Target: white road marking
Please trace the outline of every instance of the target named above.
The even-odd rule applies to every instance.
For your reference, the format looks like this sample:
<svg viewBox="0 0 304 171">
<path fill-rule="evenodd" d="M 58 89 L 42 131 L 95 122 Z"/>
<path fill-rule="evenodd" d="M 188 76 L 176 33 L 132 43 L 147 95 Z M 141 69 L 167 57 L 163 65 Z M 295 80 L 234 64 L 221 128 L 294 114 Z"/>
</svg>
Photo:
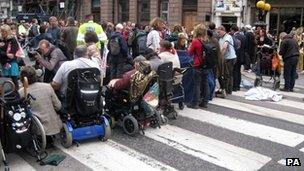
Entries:
<svg viewBox="0 0 304 171">
<path fill-rule="evenodd" d="M 197 120 L 203 122 L 204 122 L 236 132 L 251 136 L 267 140 L 281 144 L 291 147 L 294 147 L 304 141 L 304 135 L 288 131 L 281 129 L 268 126 L 247 121 L 211 112 L 207 111 L 199 110 L 195 110 L 186 108 L 182 111 L 179 111 L 179 115 Z"/>
<path fill-rule="evenodd" d="M 288 96 L 292 97 L 299 98 L 303 99 L 304 98 L 304 94 L 292 92 L 288 92 L 280 91 L 278 92 L 284 95 L 284 96 Z"/>
<path fill-rule="evenodd" d="M 111 140 L 105 142 L 95 141 L 97 142 L 90 142 L 84 143 L 77 148 L 75 145 L 68 149 L 66 149 L 60 145 L 57 145 L 58 148 L 72 157 L 94 170 L 106 170 L 121 171 L 130 170 L 139 171 L 146 170 L 150 171 L 155 170 L 177 170 L 173 168 L 145 155 L 127 147 Z"/>
<path fill-rule="evenodd" d="M 33 167 L 23 159 L 19 156 L 15 154 L 11 153 L 12 154 L 6 155 L 7 159 L 8 164 L 9 162 L 10 171 L 21 171 L 19 170 L 26 171 L 33 171 L 37 170 Z M 0 170 L 4 169 L 4 167 L 2 162 L 2 158 L 1 156 Z"/>
<path fill-rule="evenodd" d="M 253 105 L 235 101 L 226 99 L 215 98 L 209 103 L 216 105 L 242 111 L 247 112 L 258 115 L 271 118 L 279 119 L 290 122 L 295 123 L 302 125 L 304 125 L 304 115 L 300 115 L 287 112 L 280 111 L 263 107 Z"/>
<path fill-rule="evenodd" d="M 147 130 L 145 135 L 150 138 L 165 144 L 190 155 L 195 156 L 203 160 L 225 168 L 232 170 L 237 170 L 241 171 L 246 170 L 257 170 L 259 169 L 271 160 L 271 158 L 261 154 L 248 150 L 217 140 L 195 133 L 173 126 L 167 125 L 163 126 L 161 130 Z"/>
<path fill-rule="evenodd" d="M 284 99 L 283 97 L 282 101 L 277 102 L 273 102 L 274 103 L 272 104 L 276 104 L 284 106 L 291 107 L 303 110 L 303 114 L 304 112 L 304 103 L 302 102 L 298 102 L 290 100 Z M 244 97 L 243 98 L 245 97 L 245 92 L 243 91 L 239 91 L 237 92 L 233 92 L 233 95 L 240 97 Z M 272 102 L 268 102 L 268 103 L 272 103 Z M 304 95 L 303 96 L 304 98 Z"/>
</svg>

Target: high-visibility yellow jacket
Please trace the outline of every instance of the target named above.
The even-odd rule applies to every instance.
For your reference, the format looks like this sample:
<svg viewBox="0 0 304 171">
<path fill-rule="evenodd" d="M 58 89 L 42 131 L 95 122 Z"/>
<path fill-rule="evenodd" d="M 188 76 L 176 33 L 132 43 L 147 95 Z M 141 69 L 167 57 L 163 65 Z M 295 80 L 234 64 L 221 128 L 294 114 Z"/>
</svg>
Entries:
<svg viewBox="0 0 304 171">
<path fill-rule="evenodd" d="M 105 44 L 107 40 L 107 37 L 105 31 L 104 33 L 102 26 L 92 21 L 88 21 L 88 22 L 83 24 L 79 27 L 77 39 L 77 45 L 80 45 L 85 44 L 84 38 L 87 31 L 92 31 L 96 33 L 98 37 L 99 41 L 98 43 L 97 41 L 97 45 L 100 49 L 101 47 L 101 43 Z"/>
</svg>

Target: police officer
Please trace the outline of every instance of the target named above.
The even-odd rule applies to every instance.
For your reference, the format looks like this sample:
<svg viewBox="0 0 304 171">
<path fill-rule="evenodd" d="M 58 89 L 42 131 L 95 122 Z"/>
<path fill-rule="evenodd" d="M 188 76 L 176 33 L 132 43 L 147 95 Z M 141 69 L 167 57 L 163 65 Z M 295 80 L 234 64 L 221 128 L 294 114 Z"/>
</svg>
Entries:
<svg viewBox="0 0 304 171">
<path fill-rule="evenodd" d="M 102 48 L 102 46 L 106 43 L 107 39 L 106 33 L 104 31 L 101 25 L 93 21 L 93 15 L 91 14 L 87 16 L 86 15 L 87 22 L 83 24 L 79 27 L 77 39 L 77 45 L 84 45 L 85 43 L 84 39 L 85 35 L 86 32 L 91 31 L 96 33 L 98 37 L 99 41 L 97 44 L 97 45 L 101 50 Z"/>
</svg>

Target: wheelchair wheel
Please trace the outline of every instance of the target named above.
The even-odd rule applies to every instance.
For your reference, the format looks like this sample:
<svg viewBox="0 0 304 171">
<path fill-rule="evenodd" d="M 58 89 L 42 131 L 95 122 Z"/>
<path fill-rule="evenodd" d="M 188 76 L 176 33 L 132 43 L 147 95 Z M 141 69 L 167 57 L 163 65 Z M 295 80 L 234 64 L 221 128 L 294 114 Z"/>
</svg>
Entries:
<svg viewBox="0 0 304 171">
<path fill-rule="evenodd" d="M 108 124 L 105 123 L 109 121 L 104 121 L 103 125 L 105 134 L 104 135 L 102 138 L 103 143 L 104 142 L 108 140 L 111 136 L 111 126 L 108 122 Z M 106 120 L 105 116 L 104 119 Z"/>
<path fill-rule="evenodd" d="M 44 151 L 46 147 L 46 136 L 43 126 L 37 116 L 33 115 L 32 116 L 32 120 L 31 131 L 33 138 L 34 142 L 35 141 L 37 148 L 39 152 Z"/>
<path fill-rule="evenodd" d="M 167 117 L 163 115 L 161 115 L 161 123 L 164 125 L 168 124 L 169 120 L 168 117 Z"/>
<path fill-rule="evenodd" d="M 176 120 L 178 115 L 176 111 L 175 112 L 174 108 L 171 114 L 173 119 Z"/>
<path fill-rule="evenodd" d="M 104 114 L 105 118 L 109 121 L 110 127 L 113 128 L 116 126 L 116 121 L 114 117 L 109 115 L 110 114 Z"/>
<path fill-rule="evenodd" d="M 183 110 L 185 106 L 183 102 L 179 102 L 178 105 L 180 110 Z"/>
<path fill-rule="evenodd" d="M 114 117 L 112 115 L 110 118 L 110 127 L 113 128 L 116 126 L 116 121 Z"/>
<path fill-rule="evenodd" d="M 158 128 L 156 127 L 160 128 L 161 122 L 161 117 L 160 113 L 156 110 L 154 110 L 154 114 L 153 117 L 150 122 L 150 126 L 153 128 Z"/>
<path fill-rule="evenodd" d="M 130 114 L 126 116 L 123 119 L 123 129 L 126 134 L 127 132 L 127 134 L 132 136 L 138 133 L 139 131 L 139 126 L 137 120 Z"/>
<path fill-rule="evenodd" d="M 60 140 L 63 147 L 67 148 L 71 147 L 73 142 L 73 138 L 71 132 L 69 131 L 66 123 L 63 123 L 63 127 L 60 132 Z"/>
</svg>

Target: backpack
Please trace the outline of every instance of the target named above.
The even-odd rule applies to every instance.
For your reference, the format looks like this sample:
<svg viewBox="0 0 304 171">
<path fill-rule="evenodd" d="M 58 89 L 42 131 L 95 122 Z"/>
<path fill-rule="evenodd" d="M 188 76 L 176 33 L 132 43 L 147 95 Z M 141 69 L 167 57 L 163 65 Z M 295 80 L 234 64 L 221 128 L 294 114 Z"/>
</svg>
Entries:
<svg viewBox="0 0 304 171">
<path fill-rule="evenodd" d="M 147 33 L 146 33 L 142 31 L 140 31 L 136 36 L 137 40 L 137 44 L 138 54 L 143 55 L 148 47 L 147 47 L 146 43 L 147 45 Z"/>
<path fill-rule="evenodd" d="M 109 51 L 111 55 L 116 56 L 120 54 L 121 50 L 121 48 L 119 40 L 117 36 L 112 36 L 114 37 L 111 37 L 109 44 Z"/>
<path fill-rule="evenodd" d="M 233 46 L 235 51 L 237 52 L 241 47 L 241 41 L 237 38 L 236 37 L 234 34 L 233 36 L 231 36 L 233 40 Z M 228 40 L 227 42 L 232 46 L 232 45 Z"/>
<path fill-rule="evenodd" d="M 4 119 L 4 123 L 6 123 L 1 126 L 2 131 L 5 131 L 5 135 L 1 132 L 1 134 L 5 151 L 9 153 L 12 152 L 16 152 L 21 150 L 22 149 L 26 149 L 31 141 L 32 137 L 30 129 L 32 124 L 31 113 L 26 103 L 21 98 L 19 94 L 14 92 L 15 93 L 9 93 L 9 95 L 5 97 L 6 102 L 4 104 L 6 110 L 4 112 L 5 116 Z M 15 115 L 19 116 L 19 120 L 18 121 L 15 119 Z"/>
<path fill-rule="evenodd" d="M 169 35 L 168 34 L 165 36 L 165 40 L 169 41 L 170 42 L 177 42 L 178 40 L 178 34 L 174 33 L 173 33 Z"/>
<path fill-rule="evenodd" d="M 100 71 L 96 68 L 85 68 L 81 69 L 76 69 L 72 71 L 72 75 L 74 76 L 73 80 L 74 84 L 74 92 L 70 92 L 74 94 L 73 102 L 74 101 L 77 114 L 78 114 L 82 116 L 88 116 L 96 114 L 100 114 L 102 113 L 101 92 L 100 83 L 101 85 Z"/>
<path fill-rule="evenodd" d="M 203 51 L 201 52 L 203 52 L 202 56 L 205 60 L 203 64 L 202 63 L 202 68 L 205 69 L 209 69 L 213 68 L 217 65 L 218 61 L 218 55 L 216 47 L 214 43 L 210 42 L 205 42 L 207 43 L 202 43 L 202 47 Z"/>
</svg>

